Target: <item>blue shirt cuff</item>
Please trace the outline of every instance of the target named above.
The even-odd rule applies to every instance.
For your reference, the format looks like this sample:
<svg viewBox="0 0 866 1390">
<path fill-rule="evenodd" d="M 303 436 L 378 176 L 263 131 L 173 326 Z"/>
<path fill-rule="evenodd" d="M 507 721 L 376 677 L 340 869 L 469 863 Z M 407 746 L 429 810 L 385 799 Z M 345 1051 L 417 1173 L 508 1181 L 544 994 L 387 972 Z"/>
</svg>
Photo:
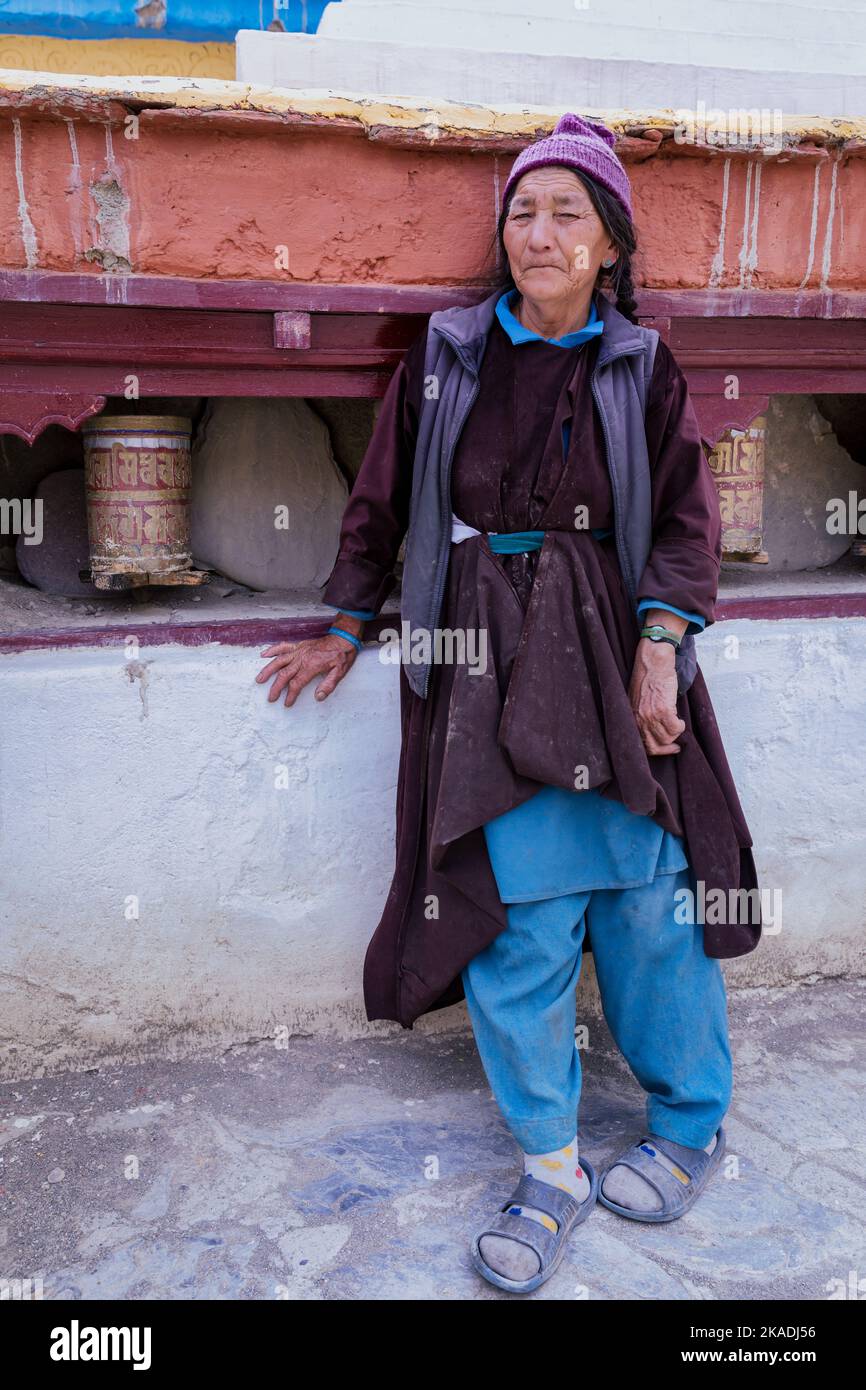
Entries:
<svg viewBox="0 0 866 1390">
<path fill-rule="evenodd" d="M 637 608 L 638 617 L 643 612 L 652 608 L 658 608 L 673 612 L 689 622 L 689 626 L 686 630 L 687 633 L 699 633 L 704 629 L 706 620 L 700 615 L 685 611 L 665 602 L 649 598 L 645 598 L 640 601 Z"/>
<path fill-rule="evenodd" d="M 325 605 L 333 608 L 347 615 L 360 620 L 370 620 L 376 616 L 374 612 L 369 610 L 350 610 L 335 604 L 326 603 Z"/>
</svg>

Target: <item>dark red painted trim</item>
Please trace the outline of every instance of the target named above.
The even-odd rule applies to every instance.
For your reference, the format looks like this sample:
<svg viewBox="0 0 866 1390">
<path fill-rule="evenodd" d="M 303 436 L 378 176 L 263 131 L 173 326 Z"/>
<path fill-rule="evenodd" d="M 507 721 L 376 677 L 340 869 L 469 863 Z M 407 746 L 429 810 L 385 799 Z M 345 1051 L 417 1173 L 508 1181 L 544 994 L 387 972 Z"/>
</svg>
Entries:
<svg viewBox="0 0 866 1390">
<path fill-rule="evenodd" d="M 106 396 L 88 393 L 76 396 L 68 392 L 44 393 L 12 392 L 0 391 L 0 433 L 14 433 L 31 445 L 49 424 L 59 424 L 72 431 L 77 430 L 87 418 L 105 408 Z"/>
<path fill-rule="evenodd" d="M 37 393 L 44 393 L 46 411 L 53 412 L 57 395 L 56 384 L 62 381 L 64 394 L 123 396 L 127 372 L 133 371 L 138 379 L 140 396 L 291 397 L 350 397 L 381 398 L 385 394 L 393 369 L 352 368 L 307 370 L 286 365 L 281 368 L 185 368 L 181 365 L 144 368 L 137 371 L 134 357 L 126 369 L 91 364 L 53 365 L 33 364 L 11 365 L 0 363 L 0 415 L 4 415 L 4 403 L 14 396 L 32 397 Z M 28 402 L 28 422 L 32 413 Z"/>
<path fill-rule="evenodd" d="M 486 289 L 410 286 L 283 286 L 269 282 L 228 282 L 0 271 L 0 295 L 8 304 L 0 318 L 0 426 L 31 442 L 49 420 L 72 428 L 100 397 L 125 395 L 130 375 L 137 377 L 140 396 L 313 397 L 381 398 L 403 353 L 422 329 L 426 314 L 442 305 L 475 301 Z M 866 315 L 866 298 L 833 296 L 834 318 L 809 317 L 825 300 L 763 291 L 746 297 L 738 292 L 646 291 L 640 300 L 647 322 L 658 325 L 687 378 L 702 433 L 712 448 L 727 428 L 743 429 L 767 407 L 771 394 L 866 393 L 866 318 L 846 317 L 856 301 Z M 738 399 L 726 399 L 730 377 L 738 378 Z M 796 327 L 781 313 L 785 304 L 797 311 Z M 742 317 L 746 309 L 769 316 Z"/>
<path fill-rule="evenodd" d="M 303 311 L 312 313 L 425 314 L 454 305 L 476 303 L 491 291 L 490 285 L 310 284 L 264 280 L 223 280 L 132 274 L 73 273 L 1 269 L 0 274 L 0 301 L 67 304 L 243 310 Z M 764 318 L 845 320 L 866 318 L 866 291 L 698 289 L 677 290 L 642 288 L 637 293 L 640 318 Z"/>
<path fill-rule="evenodd" d="M 689 390 L 702 437 L 711 449 L 715 448 L 725 432 L 730 429 L 746 430 L 754 419 L 768 411 L 769 395 L 761 397 L 745 395 L 734 401 L 727 401 L 721 393 L 703 394 L 692 390 L 692 382 L 689 376 Z"/>
<path fill-rule="evenodd" d="M 295 641 L 324 634 L 332 623 L 335 614 L 322 618 L 258 618 L 188 623 L 172 622 L 118 626 L 71 627 L 63 629 L 38 629 L 0 634 L 0 654 L 57 648 L 115 647 L 121 650 L 130 637 L 138 638 L 141 647 L 169 645 L 196 647 L 216 643 L 233 646 L 264 646 L 283 641 Z M 374 641 L 383 628 L 399 626 L 399 615 L 385 615 L 366 624 L 365 640 Z"/>
<path fill-rule="evenodd" d="M 182 624 L 175 622 L 30 630 L 0 634 L 0 653 L 7 654 L 56 648 L 115 647 L 121 651 L 129 637 L 137 637 L 142 647 L 169 645 L 196 647 L 217 643 L 230 646 L 263 647 L 279 641 L 296 641 L 323 634 L 334 619 L 328 618 L 242 619 Z M 733 599 L 717 604 L 718 622 L 736 619 L 817 619 L 833 617 L 866 617 L 866 590 L 864 586 L 864 592 Z M 383 628 L 400 627 L 399 614 L 379 616 L 367 625 L 365 639 L 372 642 Z"/>
<path fill-rule="evenodd" d="M 137 375 L 141 395 L 319 396 L 381 396 L 405 349 L 423 327 L 424 315 L 415 311 L 398 313 L 323 312 L 311 315 L 309 347 L 274 346 L 274 335 L 284 315 L 305 312 L 55 305 L 15 301 L 0 316 L 0 393 L 54 395 L 59 391 L 85 396 L 124 394 L 128 373 Z M 754 413 L 765 403 L 759 399 L 773 393 L 866 392 L 866 320 L 803 320 L 795 330 L 787 319 L 691 319 L 671 320 L 669 344 L 688 379 L 691 395 L 712 401 L 712 430 L 749 420 L 746 397 L 756 398 Z M 738 377 L 740 401 L 726 401 L 725 385 L 732 372 Z M 40 414 L 53 409 L 50 399 Z"/>
<path fill-rule="evenodd" d="M 491 291 L 491 286 L 361 285 L 335 285 L 257 280 L 222 280 L 144 275 L 73 274 L 60 272 L 12 270 L 0 270 L 0 301 L 31 303 L 230 310 L 235 311 L 298 311 L 324 313 L 427 313 L 459 304 L 474 304 Z"/>
<path fill-rule="evenodd" d="M 715 290 L 695 289 L 672 290 L 647 288 L 638 290 L 636 295 L 641 315 L 712 318 L 733 317 L 804 319 L 866 319 L 866 290 L 780 290 L 727 288 Z"/>
<path fill-rule="evenodd" d="M 866 570 L 864 570 L 864 592 L 847 592 L 779 596 L 747 597 L 722 599 L 716 604 L 717 621 L 740 619 L 756 620 L 763 619 L 818 619 L 834 617 L 866 617 Z"/>
<path fill-rule="evenodd" d="M 114 306 L 73 306 L 13 301 L 0 314 L 0 352 L 5 360 L 124 362 L 133 352 L 145 362 L 183 361 L 192 365 L 229 365 L 233 356 L 250 365 L 285 365 L 287 344 L 274 345 L 275 325 L 302 319 L 309 330 L 309 344 L 297 347 L 292 361 L 305 366 L 313 357 L 320 366 L 360 363 L 366 367 L 406 349 L 425 320 L 422 314 L 397 315 L 326 313 L 310 316 L 298 311 L 240 311 Z"/>
</svg>

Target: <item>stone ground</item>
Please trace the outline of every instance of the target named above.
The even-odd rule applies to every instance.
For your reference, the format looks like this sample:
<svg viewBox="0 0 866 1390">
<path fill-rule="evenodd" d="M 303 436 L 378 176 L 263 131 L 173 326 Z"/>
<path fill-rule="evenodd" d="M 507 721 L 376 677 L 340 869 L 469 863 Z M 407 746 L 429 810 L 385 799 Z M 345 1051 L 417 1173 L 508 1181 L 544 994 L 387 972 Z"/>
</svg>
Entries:
<svg viewBox="0 0 866 1390">
<path fill-rule="evenodd" d="M 517 1151 L 486 1086 L 471 1034 L 395 1030 L 395 1034 L 346 1043 L 314 1036 L 235 1047 L 220 1056 L 155 1065 L 121 1067 L 5 1085 L 0 1092 L 0 1278 L 43 1277 L 45 1298 L 384 1300 L 509 1299 L 476 1276 L 467 1254 L 472 1233 L 514 1186 Z M 732 992 L 729 1005 L 737 1074 L 728 1122 L 729 1172 L 718 1174 L 691 1212 L 674 1224 L 654 1226 L 624 1221 L 600 1206 L 575 1234 L 558 1273 L 528 1299 L 820 1299 L 866 1275 L 864 1098 L 866 981 L 827 981 L 797 988 Z M 592 1026 L 581 1110 L 581 1147 L 594 1164 L 603 1165 L 642 1129 L 642 1096 L 600 1023 Z"/>
</svg>

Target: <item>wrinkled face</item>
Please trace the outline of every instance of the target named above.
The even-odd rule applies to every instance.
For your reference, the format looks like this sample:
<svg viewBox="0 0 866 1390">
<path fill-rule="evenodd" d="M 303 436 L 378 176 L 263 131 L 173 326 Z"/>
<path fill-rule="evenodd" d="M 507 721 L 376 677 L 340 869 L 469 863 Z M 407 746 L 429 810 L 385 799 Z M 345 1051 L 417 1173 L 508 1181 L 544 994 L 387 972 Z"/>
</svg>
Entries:
<svg viewBox="0 0 866 1390">
<path fill-rule="evenodd" d="M 570 296 L 583 285 L 595 283 L 602 260 L 616 257 L 616 247 L 610 239 L 583 183 L 575 172 L 565 167 L 552 166 L 528 171 L 517 183 L 503 231 L 503 237 L 512 275 L 519 292 L 538 302 L 561 300 Z"/>
</svg>

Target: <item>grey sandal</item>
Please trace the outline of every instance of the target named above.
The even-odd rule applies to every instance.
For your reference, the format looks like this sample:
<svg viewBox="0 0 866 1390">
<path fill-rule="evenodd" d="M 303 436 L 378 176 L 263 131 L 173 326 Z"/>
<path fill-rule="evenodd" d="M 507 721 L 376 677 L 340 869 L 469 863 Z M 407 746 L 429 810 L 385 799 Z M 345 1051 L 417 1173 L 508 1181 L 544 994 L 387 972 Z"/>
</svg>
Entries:
<svg viewBox="0 0 866 1390">
<path fill-rule="evenodd" d="M 590 1193 L 582 1203 L 565 1191 L 523 1174 L 512 1195 L 484 1229 L 477 1234 L 472 1244 L 472 1258 L 476 1270 L 492 1284 L 512 1292 L 529 1292 L 540 1286 L 555 1272 L 563 1257 L 570 1232 L 588 1217 L 598 1197 L 599 1180 L 593 1166 L 581 1154 L 579 1161 L 590 1182 Z M 490 1234 L 514 1240 L 532 1249 L 539 1259 L 540 1268 L 537 1274 L 525 1281 L 510 1280 L 492 1269 L 484 1260 L 480 1250 L 480 1241 Z M 554 1233 L 535 1220 L 506 1210 L 511 1203 L 530 1207 L 552 1217 L 558 1228 Z"/>
<path fill-rule="evenodd" d="M 719 1165 L 725 1152 L 726 1138 L 724 1128 L 720 1127 L 717 1133 L 717 1145 L 711 1154 L 701 1153 L 687 1164 L 667 1146 L 672 1142 L 655 1135 L 648 1135 L 627 1150 L 606 1169 L 602 1179 L 602 1189 L 604 1179 L 614 1166 L 622 1165 L 637 1173 L 659 1194 L 663 1204 L 660 1210 L 642 1211 L 620 1206 L 605 1196 L 603 1190 L 599 1191 L 599 1201 L 607 1208 L 628 1219 L 653 1223 L 667 1222 L 679 1218 L 690 1209 Z M 687 1181 L 671 1172 L 653 1157 L 653 1149 L 660 1150 L 677 1168 Z"/>
</svg>

